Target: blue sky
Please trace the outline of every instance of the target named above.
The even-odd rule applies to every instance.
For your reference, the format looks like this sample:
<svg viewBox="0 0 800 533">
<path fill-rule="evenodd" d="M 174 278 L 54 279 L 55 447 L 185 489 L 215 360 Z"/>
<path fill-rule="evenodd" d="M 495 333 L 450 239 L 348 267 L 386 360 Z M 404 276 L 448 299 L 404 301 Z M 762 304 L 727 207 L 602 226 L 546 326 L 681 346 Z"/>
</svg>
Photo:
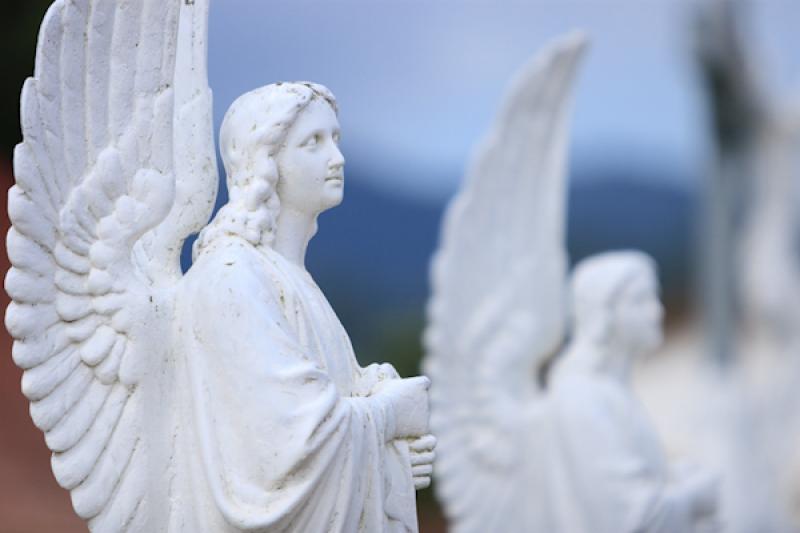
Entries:
<svg viewBox="0 0 800 533">
<path fill-rule="evenodd" d="M 505 85 L 515 69 L 553 37 L 574 28 L 583 28 L 593 41 L 577 87 L 573 136 L 573 160 L 588 162 L 611 158 L 637 165 L 671 164 L 682 176 L 698 176 L 706 166 L 710 152 L 702 96 L 691 59 L 692 36 L 690 30 L 693 8 L 703 0 L 457 0 L 316 0 L 226 0 L 211 3 L 210 81 L 215 91 L 217 122 L 238 94 L 276 80 L 310 79 L 328 85 L 340 100 L 345 152 L 350 165 L 357 165 L 359 177 L 380 188 L 438 202 L 454 192 L 470 150 L 490 122 Z M 748 4 L 747 29 L 754 53 L 761 61 L 766 86 L 783 95 L 795 84 L 800 95 L 800 34 L 795 27 L 800 19 L 800 2 L 789 0 L 757 0 Z"/>
</svg>

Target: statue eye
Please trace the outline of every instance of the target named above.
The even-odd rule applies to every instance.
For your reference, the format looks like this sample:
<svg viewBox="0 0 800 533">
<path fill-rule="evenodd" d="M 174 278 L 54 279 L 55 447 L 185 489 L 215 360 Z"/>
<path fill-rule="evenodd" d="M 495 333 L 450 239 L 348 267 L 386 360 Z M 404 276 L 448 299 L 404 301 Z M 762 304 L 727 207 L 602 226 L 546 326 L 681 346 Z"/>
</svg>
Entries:
<svg viewBox="0 0 800 533">
<path fill-rule="evenodd" d="M 317 133 L 309 137 L 302 145 L 303 147 L 312 148 L 316 147 L 321 141 L 321 135 Z"/>
<path fill-rule="evenodd" d="M 340 137 L 341 137 L 339 132 L 335 132 L 332 137 L 334 142 L 334 143 L 338 145 L 340 142 Z"/>
</svg>

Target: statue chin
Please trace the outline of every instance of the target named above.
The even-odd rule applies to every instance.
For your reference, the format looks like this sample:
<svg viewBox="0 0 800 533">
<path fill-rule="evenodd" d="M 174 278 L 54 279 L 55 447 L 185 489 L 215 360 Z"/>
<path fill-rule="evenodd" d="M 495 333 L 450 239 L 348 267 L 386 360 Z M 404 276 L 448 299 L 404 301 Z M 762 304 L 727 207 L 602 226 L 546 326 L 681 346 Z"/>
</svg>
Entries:
<svg viewBox="0 0 800 533">
<path fill-rule="evenodd" d="M 638 336 L 630 346 L 632 353 L 640 354 L 646 356 L 657 350 L 663 344 L 663 333 L 660 328 L 643 329 L 637 332 Z"/>
<path fill-rule="evenodd" d="M 338 180 L 336 181 L 327 181 L 325 184 L 325 188 L 323 196 L 323 211 L 324 211 L 340 206 L 344 199 L 344 184 L 343 180 Z"/>
</svg>

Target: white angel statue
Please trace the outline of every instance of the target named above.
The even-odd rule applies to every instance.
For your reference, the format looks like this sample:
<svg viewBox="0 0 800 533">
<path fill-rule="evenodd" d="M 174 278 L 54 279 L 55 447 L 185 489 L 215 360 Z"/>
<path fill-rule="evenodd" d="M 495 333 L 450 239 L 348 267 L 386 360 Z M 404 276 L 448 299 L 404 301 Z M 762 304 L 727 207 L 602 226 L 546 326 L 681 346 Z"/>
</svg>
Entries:
<svg viewBox="0 0 800 533">
<path fill-rule="evenodd" d="M 660 337 L 660 307 L 653 261 L 638 252 L 615 252 L 588 259 L 578 267 L 573 283 L 575 325 L 564 357 L 552 363 L 564 340 L 568 302 L 565 238 L 565 191 L 569 104 L 572 81 L 586 42 L 579 33 L 560 38 L 523 69 L 512 83 L 495 124 L 476 154 L 463 187 L 447 210 L 439 251 L 434 259 L 424 368 L 431 379 L 431 425 L 437 436 L 436 489 L 455 532 L 618 533 L 649 532 L 672 533 L 695 532 L 714 511 L 716 487 L 712 476 L 690 468 L 678 473 L 666 464 L 656 435 L 630 391 L 627 370 L 632 359 L 653 347 Z"/>
<path fill-rule="evenodd" d="M 203 228 L 211 213 L 218 181 L 206 65 L 208 0 L 56 0 L 42 24 L 34 77 L 26 82 L 22 97 L 23 142 L 15 153 L 16 184 L 10 192 L 8 250 L 12 265 L 5 282 L 12 299 L 5 321 L 14 339 L 13 358 L 24 371 L 23 391 L 31 401 L 31 415 L 53 453 L 51 466 L 60 485 L 71 491 L 74 508 L 94 532 L 417 532 L 414 489 L 428 485 L 435 441 L 428 433 L 427 378 L 401 379 L 390 365 L 359 366 L 344 328 L 304 267 L 305 251 L 319 213 L 341 203 L 344 177 L 335 99 L 325 87 L 309 83 L 278 83 L 248 93 L 233 104 L 224 121 L 220 139 L 231 201 L 199 235 L 193 267 L 183 276 L 178 258 L 186 236 Z"/>
</svg>

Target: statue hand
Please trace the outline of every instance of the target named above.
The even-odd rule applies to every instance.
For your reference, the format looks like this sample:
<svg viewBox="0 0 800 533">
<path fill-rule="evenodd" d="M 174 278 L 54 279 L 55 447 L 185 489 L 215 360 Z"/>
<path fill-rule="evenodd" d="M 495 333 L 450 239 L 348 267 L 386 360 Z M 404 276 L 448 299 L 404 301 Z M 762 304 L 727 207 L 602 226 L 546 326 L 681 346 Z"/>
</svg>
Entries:
<svg viewBox="0 0 800 533">
<path fill-rule="evenodd" d="M 434 460 L 435 456 L 434 449 L 436 445 L 436 438 L 432 435 L 427 435 L 409 442 L 409 448 L 411 463 L 414 484 L 416 490 L 421 490 L 430 486 Z"/>
<path fill-rule="evenodd" d="M 406 378 L 408 379 L 394 379 L 383 381 L 376 389 L 376 395 L 384 399 L 387 403 L 394 416 L 395 421 L 393 434 L 385 436 L 387 441 L 399 438 L 415 438 L 428 434 L 429 414 L 429 407 L 428 390 L 430 386 L 430 380 L 426 377 Z"/>
<path fill-rule="evenodd" d="M 686 474 L 685 481 L 692 503 L 692 509 L 693 515 L 699 518 L 712 517 L 717 514 L 719 494 L 719 483 L 717 477 L 707 471 L 698 469 Z"/>
</svg>

